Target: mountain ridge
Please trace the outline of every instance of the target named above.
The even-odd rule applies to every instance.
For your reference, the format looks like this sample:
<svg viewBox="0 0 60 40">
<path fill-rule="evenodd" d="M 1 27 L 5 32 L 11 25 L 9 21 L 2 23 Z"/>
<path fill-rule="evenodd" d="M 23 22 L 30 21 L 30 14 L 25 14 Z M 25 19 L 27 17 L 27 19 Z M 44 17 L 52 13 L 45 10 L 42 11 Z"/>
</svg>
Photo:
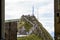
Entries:
<svg viewBox="0 0 60 40">
<path fill-rule="evenodd" d="M 52 37 L 48 32 L 43 26 L 36 18 L 35 16 L 25 15 L 23 15 L 19 21 L 18 24 L 18 29 L 22 29 L 23 28 L 20 28 L 24 26 L 26 30 L 24 31 L 25 33 L 27 30 L 28 35 L 30 31 L 30 34 L 35 34 L 39 36 L 44 40 L 53 40 Z M 17 30 L 20 31 L 21 33 L 21 30 Z M 29 31 L 29 29 L 30 29 L 30 30 Z"/>
</svg>

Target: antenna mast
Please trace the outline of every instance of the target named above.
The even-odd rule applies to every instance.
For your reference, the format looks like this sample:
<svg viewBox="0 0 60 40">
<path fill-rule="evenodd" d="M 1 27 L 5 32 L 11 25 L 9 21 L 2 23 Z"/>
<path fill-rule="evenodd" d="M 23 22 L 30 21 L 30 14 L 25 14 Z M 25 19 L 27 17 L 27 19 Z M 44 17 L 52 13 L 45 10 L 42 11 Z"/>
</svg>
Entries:
<svg viewBox="0 0 60 40">
<path fill-rule="evenodd" d="M 34 6 L 33 4 L 32 11 L 32 16 L 34 16 Z"/>
</svg>

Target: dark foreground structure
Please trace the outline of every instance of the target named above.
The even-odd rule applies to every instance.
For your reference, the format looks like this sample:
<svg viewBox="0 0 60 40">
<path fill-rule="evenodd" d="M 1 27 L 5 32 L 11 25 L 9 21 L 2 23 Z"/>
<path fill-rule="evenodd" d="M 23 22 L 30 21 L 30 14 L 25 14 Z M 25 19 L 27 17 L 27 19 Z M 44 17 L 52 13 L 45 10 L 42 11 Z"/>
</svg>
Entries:
<svg viewBox="0 0 60 40">
<path fill-rule="evenodd" d="M 60 40 L 60 0 L 54 0 L 54 8 L 55 20 L 55 40 Z"/>
<path fill-rule="evenodd" d="M 18 20 L 6 20 L 5 23 L 5 36 L 6 40 L 17 40 L 17 24 Z"/>
</svg>

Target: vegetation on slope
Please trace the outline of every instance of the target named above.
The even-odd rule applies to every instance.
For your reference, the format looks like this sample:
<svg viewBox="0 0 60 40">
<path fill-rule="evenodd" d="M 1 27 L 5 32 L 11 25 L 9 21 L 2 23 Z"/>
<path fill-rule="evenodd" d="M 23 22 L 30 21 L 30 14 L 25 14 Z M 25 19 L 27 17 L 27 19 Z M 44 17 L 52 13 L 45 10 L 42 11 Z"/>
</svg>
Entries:
<svg viewBox="0 0 60 40">
<path fill-rule="evenodd" d="M 35 20 L 37 25 L 38 24 L 38 28 L 41 29 L 44 35 L 44 37 L 41 37 L 41 34 L 39 33 L 40 31 L 37 30 L 34 31 L 35 33 L 34 35 L 31 35 L 27 37 L 18 38 L 18 40 L 20 39 L 20 40 L 23 40 L 24 39 L 25 40 L 25 39 L 28 40 L 29 39 L 29 40 L 32 40 L 32 38 L 35 40 L 35 38 L 33 37 L 35 35 L 36 36 L 36 39 L 41 40 L 39 38 L 44 38 L 45 37 L 46 39 L 53 40 L 53 38 L 51 36 L 48 32 L 42 25 L 40 22 L 35 18 L 35 16 L 25 16 L 27 19 L 34 23 L 33 21 Z M 29 29 L 34 25 L 31 24 L 28 22 L 23 17 L 19 21 L 21 21 L 18 23 L 18 29 L 21 28 L 23 26 L 26 28 L 26 31 L 29 31 Z M 34 20 L 31 19 L 34 18 Z M 29 37 L 31 37 L 30 39 Z M 36 36 L 36 35 L 38 35 Z M 40 35 L 39 34 L 40 34 Z M 32 36 L 32 37 L 31 36 Z M 38 37 L 37 37 L 38 36 Z"/>
<path fill-rule="evenodd" d="M 39 21 L 38 23 L 38 20 L 34 17 L 37 22 L 37 23 L 39 27 L 45 35 L 45 37 L 46 37 L 51 40 L 53 40 L 52 36 L 48 33 L 48 32 L 43 26 Z"/>
<path fill-rule="evenodd" d="M 31 24 L 23 18 L 21 18 L 18 23 L 18 27 L 16 28 L 20 29 L 23 25 L 25 27 L 26 31 L 30 31 L 29 30 L 32 26 L 32 24 Z"/>
<path fill-rule="evenodd" d="M 34 34 L 31 34 L 31 35 L 25 37 L 21 37 L 19 38 L 18 36 L 17 40 L 41 40 L 43 39 Z"/>
</svg>

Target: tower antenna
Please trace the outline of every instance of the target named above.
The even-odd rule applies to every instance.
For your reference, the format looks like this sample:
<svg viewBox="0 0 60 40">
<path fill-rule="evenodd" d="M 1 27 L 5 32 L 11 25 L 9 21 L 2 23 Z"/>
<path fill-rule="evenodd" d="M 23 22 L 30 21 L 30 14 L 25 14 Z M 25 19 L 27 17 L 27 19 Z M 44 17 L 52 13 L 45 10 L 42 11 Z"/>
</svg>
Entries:
<svg viewBox="0 0 60 40">
<path fill-rule="evenodd" d="M 34 4 L 32 7 L 32 16 L 34 16 Z"/>
</svg>

